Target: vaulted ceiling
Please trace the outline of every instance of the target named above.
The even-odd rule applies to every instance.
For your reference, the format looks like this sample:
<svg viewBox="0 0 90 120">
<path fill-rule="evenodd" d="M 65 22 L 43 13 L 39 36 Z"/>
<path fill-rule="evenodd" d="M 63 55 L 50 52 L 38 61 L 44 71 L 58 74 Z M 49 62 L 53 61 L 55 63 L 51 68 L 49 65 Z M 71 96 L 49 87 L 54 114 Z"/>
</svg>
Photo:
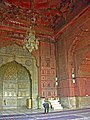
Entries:
<svg viewBox="0 0 90 120">
<path fill-rule="evenodd" d="M 0 0 L 0 38 L 0 46 L 10 44 L 14 42 L 21 45 L 22 43 L 23 45 L 23 41 L 26 35 L 26 32 L 30 26 L 30 25 L 34 26 L 34 28 L 36 32 L 36 36 L 40 38 L 44 38 L 48 37 L 53 38 L 55 34 L 56 34 L 76 16 L 87 6 L 90 2 L 89 0 Z"/>
</svg>

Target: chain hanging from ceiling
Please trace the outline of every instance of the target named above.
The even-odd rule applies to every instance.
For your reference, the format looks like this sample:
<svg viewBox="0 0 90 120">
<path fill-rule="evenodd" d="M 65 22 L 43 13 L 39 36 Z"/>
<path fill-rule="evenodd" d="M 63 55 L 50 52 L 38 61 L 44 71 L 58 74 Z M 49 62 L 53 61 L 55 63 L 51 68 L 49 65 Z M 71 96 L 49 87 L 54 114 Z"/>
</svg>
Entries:
<svg viewBox="0 0 90 120">
<path fill-rule="evenodd" d="M 30 26 L 28 30 L 27 29 L 27 34 L 24 40 L 24 46 L 23 47 L 27 49 L 30 53 L 33 51 L 38 49 L 39 42 L 37 38 L 36 39 L 35 25 L 36 20 L 34 16 L 33 10 L 31 8 L 33 7 L 31 6 L 30 6 L 30 10 L 31 12 L 32 10 L 32 18 L 30 18 Z M 30 5 L 31 5 L 31 1 L 31 0 L 30 1 Z"/>
</svg>

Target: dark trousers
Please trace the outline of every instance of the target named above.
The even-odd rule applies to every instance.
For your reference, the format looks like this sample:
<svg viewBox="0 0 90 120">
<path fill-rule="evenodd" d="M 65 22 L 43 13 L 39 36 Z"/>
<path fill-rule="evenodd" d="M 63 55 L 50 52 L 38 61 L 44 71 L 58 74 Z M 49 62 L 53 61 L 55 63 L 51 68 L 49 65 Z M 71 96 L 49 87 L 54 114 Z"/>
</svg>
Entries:
<svg viewBox="0 0 90 120">
<path fill-rule="evenodd" d="M 45 107 L 44 109 L 44 113 L 48 113 L 49 111 L 49 107 Z"/>
</svg>

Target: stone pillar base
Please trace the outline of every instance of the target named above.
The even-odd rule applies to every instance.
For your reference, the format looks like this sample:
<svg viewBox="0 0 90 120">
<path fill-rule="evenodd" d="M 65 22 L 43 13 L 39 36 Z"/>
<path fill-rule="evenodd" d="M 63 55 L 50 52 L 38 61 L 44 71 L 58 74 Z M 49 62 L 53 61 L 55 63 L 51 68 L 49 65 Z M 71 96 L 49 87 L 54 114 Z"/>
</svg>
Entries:
<svg viewBox="0 0 90 120">
<path fill-rule="evenodd" d="M 89 103 L 90 99 L 90 96 L 85 96 L 83 97 L 64 97 L 60 98 L 60 102 L 63 108 L 71 109 L 82 108 L 89 108 L 90 106 L 90 101 Z"/>
</svg>

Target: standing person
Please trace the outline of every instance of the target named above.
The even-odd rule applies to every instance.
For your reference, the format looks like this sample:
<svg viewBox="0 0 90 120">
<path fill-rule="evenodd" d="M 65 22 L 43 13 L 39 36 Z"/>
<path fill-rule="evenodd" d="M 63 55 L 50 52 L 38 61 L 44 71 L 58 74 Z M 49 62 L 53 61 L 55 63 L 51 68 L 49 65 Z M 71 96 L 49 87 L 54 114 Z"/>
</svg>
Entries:
<svg viewBox="0 0 90 120">
<path fill-rule="evenodd" d="M 48 101 L 45 101 L 43 104 L 44 110 L 44 112 L 46 115 L 49 111 L 49 105 Z"/>
</svg>

